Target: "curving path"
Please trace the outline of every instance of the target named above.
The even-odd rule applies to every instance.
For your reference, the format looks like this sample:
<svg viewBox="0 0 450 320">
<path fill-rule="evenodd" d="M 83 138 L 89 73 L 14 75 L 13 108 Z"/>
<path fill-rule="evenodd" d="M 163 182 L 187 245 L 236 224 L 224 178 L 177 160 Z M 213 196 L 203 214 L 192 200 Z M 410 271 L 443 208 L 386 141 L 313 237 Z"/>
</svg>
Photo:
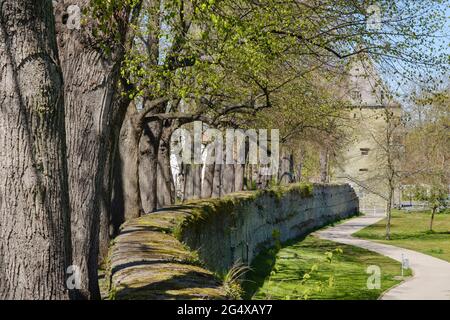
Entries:
<svg viewBox="0 0 450 320">
<path fill-rule="evenodd" d="M 414 300 L 418 299 L 429 300 L 450 300 L 450 263 L 415 251 L 365 240 L 352 237 L 351 235 L 356 232 L 365 227 L 375 223 L 384 218 L 384 214 L 377 213 L 375 214 L 369 214 L 352 219 L 342 224 L 315 232 L 318 237 L 327 240 L 359 247 L 373 251 L 401 262 L 402 260 L 402 254 L 409 259 L 409 263 L 414 275 L 413 277 L 388 291 L 382 295 L 381 299 L 386 300 Z"/>
</svg>

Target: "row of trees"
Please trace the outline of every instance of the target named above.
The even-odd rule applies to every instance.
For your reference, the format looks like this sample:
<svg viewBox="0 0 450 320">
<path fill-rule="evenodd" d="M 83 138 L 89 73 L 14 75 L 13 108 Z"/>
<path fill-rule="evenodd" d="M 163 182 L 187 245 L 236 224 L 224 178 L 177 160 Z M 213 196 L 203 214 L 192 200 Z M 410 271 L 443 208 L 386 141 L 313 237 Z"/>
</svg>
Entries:
<svg viewBox="0 0 450 320">
<path fill-rule="evenodd" d="M 99 299 L 97 272 L 99 255 L 104 256 L 110 237 L 125 218 L 151 212 L 174 201 L 170 164 L 171 136 L 175 130 L 198 119 L 213 127 L 222 128 L 235 123 L 240 126 L 255 116 L 255 124 L 277 128 L 282 118 L 283 141 L 296 149 L 299 137 L 311 136 L 310 142 L 334 144 L 333 118 L 336 114 L 333 92 L 324 86 L 346 72 L 345 59 L 362 53 L 385 64 L 398 60 L 421 67 L 439 63 L 439 57 L 424 54 L 418 45 L 440 27 L 442 16 L 434 1 L 378 1 L 378 7 L 384 16 L 370 28 L 366 26 L 375 18 L 367 10 L 372 1 L 321 0 L 317 1 L 230 0 L 58 0 L 1 0 L 0 9 L 0 178 L 0 298 L 19 299 Z M 67 286 L 68 270 L 76 270 L 80 285 L 71 291 Z"/>
</svg>

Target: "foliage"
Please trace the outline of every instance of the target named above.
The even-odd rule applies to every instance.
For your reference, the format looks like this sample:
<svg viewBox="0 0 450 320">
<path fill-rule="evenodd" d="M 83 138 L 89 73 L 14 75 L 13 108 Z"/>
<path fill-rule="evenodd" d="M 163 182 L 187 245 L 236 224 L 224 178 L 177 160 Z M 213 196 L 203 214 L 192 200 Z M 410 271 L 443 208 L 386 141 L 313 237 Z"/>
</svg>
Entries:
<svg viewBox="0 0 450 320">
<path fill-rule="evenodd" d="M 434 35 L 442 26 L 444 17 L 440 9 L 441 1 L 376 1 L 383 18 L 378 29 L 369 28 L 367 23 L 372 14 L 367 10 L 373 3 L 367 0 L 356 3 L 340 0 L 322 0 L 309 4 L 292 0 L 280 2 L 273 0 L 250 1 L 242 0 L 207 0 L 193 1 L 173 0 L 155 1 L 145 1 L 140 18 L 133 27 L 136 39 L 123 64 L 122 74 L 134 87 L 130 95 L 148 98 L 166 96 L 174 98 L 171 111 L 187 109 L 176 102 L 184 99 L 191 112 L 214 117 L 224 115 L 224 110 L 231 106 L 232 113 L 263 109 L 267 107 L 286 108 L 292 114 L 298 101 L 307 100 L 314 101 L 314 97 L 308 97 L 308 92 L 313 92 L 317 98 L 309 123 L 322 127 L 317 122 L 322 122 L 321 114 L 330 112 L 332 100 L 319 98 L 333 95 L 329 93 L 330 83 L 336 81 L 337 75 L 344 74 L 350 57 L 361 54 L 383 65 L 402 64 L 402 70 L 417 71 L 420 66 L 430 67 L 442 64 L 444 58 L 439 50 L 424 55 L 424 43 L 435 41 Z M 318 80 L 308 73 L 315 70 L 322 75 Z M 308 83 L 318 84 L 312 90 Z M 327 90 L 319 90 L 321 82 Z M 273 102 L 268 97 L 277 94 Z M 409 70 L 405 65 L 414 65 Z M 286 85 L 286 90 L 279 92 Z"/>
<path fill-rule="evenodd" d="M 435 210 L 439 208 L 445 208 L 447 205 L 446 201 L 448 200 L 448 189 L 444 187 L 434 185 L 429 189 L 423 187 L 416 189 L 415 199 L 422 201 L 426 201 L 431 209 Z"/>
<path fill-rule="evenodd" d="M 244 292 L 241 285 L 245 274 L 251 269 L 247 265 L 243 265 L 236 262 L 225 275 L 223 278 L 223 288 L 226 295 L 229 299 L 236 300 L 242 299 Z"/>
<path fill-rule="evenodd" d="M 441 189 L 450 183 L 450 167 L 449 163 L 450 155 L 450 144 L 448 132 L 448 128 L 450 124 L 450 111 L 449 88 L 447 83 L 443 89 L 433 92 L 423 92 L 413 96 L 412 106 L 409 110 L 407 128 L 408 130 L 405 142 L 406 156 L 403 166 L 407 175 L 404 180 L 404 183 L 414 185 L 424 184 L 432 186 L 436 189 Z"/>
</svg>

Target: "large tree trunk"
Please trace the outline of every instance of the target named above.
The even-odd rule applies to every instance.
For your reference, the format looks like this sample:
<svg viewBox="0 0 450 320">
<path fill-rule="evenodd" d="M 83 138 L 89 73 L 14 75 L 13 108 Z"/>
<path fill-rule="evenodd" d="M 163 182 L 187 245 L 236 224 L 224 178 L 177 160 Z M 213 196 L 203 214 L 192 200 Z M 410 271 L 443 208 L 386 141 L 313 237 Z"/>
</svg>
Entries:
<svg viewBox="0 0 450 320">
<path fill-rule="evenodd" d="M 139 217 L 141 212 L 141 203 L 139 185 L 138 167 L 139 161 L 139 134 L 134 120 L 138 112 L 133 102 L 128 106 L 126 115 L 120 133 L 118 147 L 118 152 L 115 167 L 114 186 L 113 203 L 112 210 L 114 218 L 114 224 L 115 228 L 127 220 Z"/>
<path fill-rule="evenodd" d="M 128 96 L 124 96 L 119 90 L 114 98 L 114 108 L 115 112 L 109 140 L 111 152 L 107 156 L 105 171 L 109 173 L 103 177 L 103 190 L 101 195 L 100 210 L 100 223 L 99 246 L 99 266 L 106 262 L 110 241 L 118 234 L 120 226 L 124 221 L 124 216 L 123 189 L 121 177 L 122 173 L 122 167 L 119 146 L 120 134 L 124 120 L 129 109 L 131 101 Z"/>
<path fill-rule="evenodd" d="M 158 189 L 157 187 L 158 209 L 175 203 L 175 188 L 172 173 L 170 162 L 170 141 L 172 133 L 172 129 L 171 126 L 164 126 L 163 129 L 160 140 L 158 154 L 158 160 L 157 181 Z"/>
<path fill-rule="evenodd" d="M 112 146 L 110 132 L 114 117 L 112 105 L 112 99 L 118 78 L 120 63 L 123 57 L 123 51 L 127 27 L 128 15 L 125 8 L 117 14 L 123 18 L 119 23 L 118 30 L 111 30 L 111 37 L 115 36 L 115 31 L 122 38 L 118 41 L 114 41 L 109 54 L 99 47 L 99 40 L 92 37 L 92 29 L 96 27 L 94 22 L 88 17 L 88 23 L 79 29 L 69 28 L 70 21 L 67 17 L 67 9 L 69 5 L 77 5 L 82 12 L 89 12 L 90 0 L 67 0 L 58 2 L 58 8 L 56 17 L 59 53 L 64 79 L 66 122 L 68 170 L 71 216 L 73 258 L 74 264 L 78 266 L 81 272 L 81 287 L 77 292 L 77 298 L 84 299 L 99 298 L 98 273 L 99 228 L 102 192 L 105 176 L 109 174 L 107 165 Z"/>
<path fill-rule="evenodd" d="M 140 141 L 139 176 L 139 182 L 142 205 L 144 212 L 148 213 L 156 211 L 158 207 L 158 185 L 157 181 L 158 163 L 158 153 L 162 129 L 162 125 L 160 121 L 153 121 L 146 125 L 145 125 L 142 137 Z"/>
<path fill-rule="evenodd" d="M 158 207 L 158 184 L 157 180 L 158 172 L 158 156 L 162 131 L 162 121 L 156 120 L 145 124 L 143 124 L 143 130 L 139 145 L 140 154 L 139 155 L 139 182 L 140 194 L 143 211 L 146 213 L 150 213 L 156 211 Z M 166 104 L 161 104 L 153 111 L 156 113 L 161 113 L 165 111 Z M 144 108 L 148 107 L 148 103 L 151 103 L 152 98 L 144 99 Z"/>
<path fill-rule="evenodd" d="M 67 176 L 65 161 L 65 149 L 63 84 L 57 56 L 53 14 L 51 1 L 17 0 L 5 0 L 0 3 L 0 204 L 0 299 L 68 299 L 69 295 L 65 281 L 67 267 L 70 263 L 70 233 Z"/>
</svg>

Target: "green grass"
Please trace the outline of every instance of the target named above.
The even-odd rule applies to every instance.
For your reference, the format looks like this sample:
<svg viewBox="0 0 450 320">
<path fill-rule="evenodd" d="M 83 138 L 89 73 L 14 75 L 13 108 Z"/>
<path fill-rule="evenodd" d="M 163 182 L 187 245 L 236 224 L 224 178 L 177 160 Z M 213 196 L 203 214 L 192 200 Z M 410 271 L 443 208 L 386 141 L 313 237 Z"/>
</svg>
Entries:
<svg viewBox="0 0 450 320">
<path fill-rule="evenodd" d="M 436 214 L 433 228 L 434 232 L 429 232 L 430 212 L 407 213 L 402 211 L 394 210 L 391 222 L 391 240 L 385 240 L 385 229 L 386 221 L 383 220 L 356 233 L 354 236 L 366 239 L 389 244 L 417 251 L 448 261 L 450 261 L 450 214 Z"/>
<path fill-rule="evenodd" d="M 253 271 L 249 272 L 243 286 L 247 294 L 246 298 L 259 299 L 304 299 L 304 292 L 309 291 L 308 299 L 347 299 L 362 300 L 377 299 L 381 293 L 400 282 L 401 264 L 389 258 L 357 247 L 339 244 L 329 241 L 319 239 L 313 236 L 308 236 L 303 240 L 299 240 L 288 243 L 276 253 L 274 249 L 264 251 L 255 258 L 252 265 Z M 381 269 L 381 288 L 371 290 L 367 289 L 367 280 L 369 276 L 366 271 L 369 265 L 378 265 Z M 325 253 L 333 251 L 340 247 L 344 253 L 333 253 L 332 263 L 326 262 Z M 318 265 L 318 270 L 312 273 L 310 278 L 306 283 L 302 281 L 304 274 L 309 272 L 313 265 Z M 328 280 L 331 275 L 334 279 L 334 286 L 328 287 Z M 325 284 L 321 291 L 317 291 L 319 283 Z M 409 271 L 406 275 L 410 275 Z"/>
</svg>

